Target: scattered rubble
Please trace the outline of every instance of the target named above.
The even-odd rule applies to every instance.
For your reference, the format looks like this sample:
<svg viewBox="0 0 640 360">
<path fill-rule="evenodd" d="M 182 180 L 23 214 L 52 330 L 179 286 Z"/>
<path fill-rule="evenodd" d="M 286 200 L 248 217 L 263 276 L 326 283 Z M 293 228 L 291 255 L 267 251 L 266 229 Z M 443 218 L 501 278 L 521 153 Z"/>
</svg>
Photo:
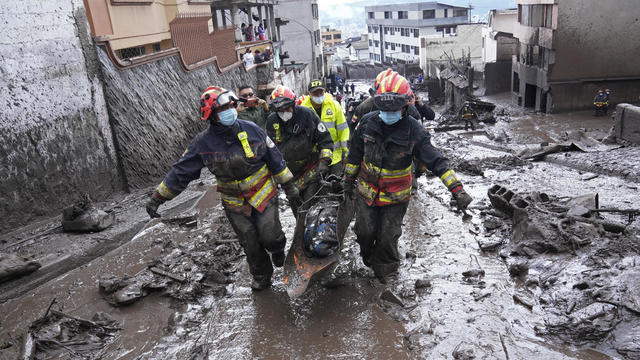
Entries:
<svg viewBox="0 0 640 360">
<path fill-rule="evenodd" d="M 97 313 L 89 320 L 76 317 L 54 309 L 48 309 L 46 315 L 33 323 L 25 337 L 24 341 L 22 359 L 41 359 L 62 358 L 85 359 L 100 359 L 105 355 L 104 350 L 107 345 L 113 341 L 120 328 L 119 324 L 104 313 Z"/>
<path fill-rule="evenodd" d="M 114 224 L 115 220 L 115 212 L 110 212 L 108 213 L 95 207 L 95 206 L 87 194 L 83 194 L 81 200 L 72 205 L 65 208 L 62 213 L 62 226 L 64 231 L 69 232 L 97 232 L 106 229 Z"/>
<path fill-rule="evenodd" d="M 36 260 L 11 253 L 11 254 L 0 253 L 0 283 L 9 280 L 26 275 L 35 271 L 41 267 L 41 264 Z"/>
</svg>

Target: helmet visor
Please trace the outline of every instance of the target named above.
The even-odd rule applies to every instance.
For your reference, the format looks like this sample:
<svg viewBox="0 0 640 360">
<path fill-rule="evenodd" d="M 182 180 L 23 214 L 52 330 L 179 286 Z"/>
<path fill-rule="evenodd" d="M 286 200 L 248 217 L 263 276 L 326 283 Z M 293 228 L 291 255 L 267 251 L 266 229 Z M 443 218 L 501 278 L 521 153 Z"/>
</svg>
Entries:
<svg viewBox="0 0 640 360">
<path fill-rule="evenodd" d="M 238 99 L 234 92 L 230 91 L 228 91 L 218 96 L 217 101 L 218 105 L 221 107 L 226 105 L 233 101 L 238 101 Z"/>
<path fill-rule="evenodd" d="M 384 111 L 397 111 L 401 109 L 408 104 L 409 100 L 407 96 L 399 94 L 391 93 L 382 93 L 384 94 L 379 94 L 374 97 L 374 103 L 379 110 Z"/>
</svg>

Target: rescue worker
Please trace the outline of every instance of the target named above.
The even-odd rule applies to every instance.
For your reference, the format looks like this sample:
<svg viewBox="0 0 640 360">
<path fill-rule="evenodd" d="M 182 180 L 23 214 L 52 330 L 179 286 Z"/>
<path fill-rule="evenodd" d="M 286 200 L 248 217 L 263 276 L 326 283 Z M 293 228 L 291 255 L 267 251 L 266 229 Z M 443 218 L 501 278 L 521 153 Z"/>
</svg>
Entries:
<svg viewBox="0 0 640 360">
<path fill-rule="evenodd" d="M 266 101 L 255 96 L 253 89 L 248 85 L 243 85 L 238 88 L 239 102 L 237 109 L 239 118 L 251 121 L 263 129 L 265 128 L 266 120 L 269 110 Z"/>
<path fill-rule="evenodd" d="M 612 91 L 609 89 L 605 89 L 606 101 L 609 102 L 611 94 Z"/>
<path fill-rule="evenodd" d="M 601 114 L 606 115 L 608 111 L 608 96 L 604 91 L 600 89 L 594 98 L 595 115 L 598 116 Z"/>
<path fill-rule="evenodd" d="M 300 189 L 302 199 L 305 203 L 305 209 L 312 205 L 308 201 L 318 190 L 320 186 L 319 181 L 328 171 L 333 158 L 333 142 L 327 128 L 313 110 L 306 107 L 296 105 L 296 96 L 292 90 L 280 85 L 271 93 L 271 105 L 274 112 L 267 117 L 267 124 L 266 128 L 267 134 L 275 143 L 292 172 L 296 187 Z M 298 209 L 292 207 L 293 212 L 297 215 Z"/>
<path fill-rule="evenodd" d="M 398 240 L 402 232 L 402 220 L 406 212 L 411 193 L 412 183 L 412 160 L 421 163 L 442 180 L 452 194 L 458 208 L 463 211 L 472 201 L 446 159 L 431 143 L 429 134 L 416 119 L 408 114 L 408 93 L 410 89 L 409 82 L 398 74 L 384 78 L 379 86 L 375 98 L 376 106 L 381 110 L 367 114 L 353 136 L 346 166 L 343 186 L 346 200 L 355 199 L 355 231 L 360 249 L 360 254 L 365 265 L 372 268 L 375 274 L 381 282 L 385 283 L 388 275 L 395 273 L 399 266 Z"/>
<path fill-rule="evenodd" d="M 472 130 L 475 130 L 474 120 L 477 121 L 478 117 L 477 113 L 473 110 L 469 101 L 466 101 L 460 111 L 459 114 L 461 120 L 464 120 L 465 124 L 465 130 L 469 130 L 468 129 L 470 126 Z"/>
<path fill-rule="evenodd" d="M 344 160 L 348 153 L 348 143 L 350 135 L 349 128 L 347 123 L 341 106 L 330 94 L 326 93 L 325 87 L 321 80 L 312 80 L 308 87 L 308 94 L 301 99 L 300 105 L 314 110 L 330 133 L 334 145 L 332 160 L 330 166 L 330 173 L 342 176 L 344 167 Z"/>
<path fill-rule="evenodd" d="M 374 96 L 372 96 L 361 103 L 355 110 L 351 118 L 348 122 L 350 130 L 353 135 L 355 129 L 358 125 L 359 122 L 364 116 L 370 112 L 377 110 L 374 100 Z M 374 85 L 374 92 L 378 88 L 381 81 L 386 77 L 395 73 L 397 73 L 390 68 L 388 68 L 378 74 L 375 80 Z M 410 105 L 408 109 L 410 115 L 416 119 L 420 119 L 422 117 L 414 105 Z"/>
<path fill-rule="evenodd" d="M 161 204 L 172 199 L 182 192 L 192 180 L 199 178 L 202 167 L 207 167 L 217 178 L 217 191 L 221 193 L 222 206 L 245 252 L 253 280 L 250 287 L 255 290 L 262 290 L 270 286 L 273 269 L 272 264 L 278 267 L 283 266 L 285 257 L 284 250 L 286 240 L 279 219 L 278 192 L 276 183 L 281 184 L 291 205 L 300 202 L 299 192 L 294 183 L 293 176 L 276 146 L 258 126 L 249 121 L 238 119 L 236 108 L 238 100 L 234 93 L 223 88 L 213 86 L 206 89 L 201 98 L 201 120 L 210 122 L 209 127 L 194 138 L 184 153 L 157 188 L 147 203 L 146 210 L 151 217 L 159 217 L 157 210 Z"/>
<path fill-rule="evenodd" d="M 415 106 L 415 107 L 420 115 L 420 118 L 416 119 L 423 123 L 424 120 L 435 120 L 435 113 L 423 100 L 420 96 L 416 96 L 411 90 L 410 97 L 410 105 Z"/>
</svg>

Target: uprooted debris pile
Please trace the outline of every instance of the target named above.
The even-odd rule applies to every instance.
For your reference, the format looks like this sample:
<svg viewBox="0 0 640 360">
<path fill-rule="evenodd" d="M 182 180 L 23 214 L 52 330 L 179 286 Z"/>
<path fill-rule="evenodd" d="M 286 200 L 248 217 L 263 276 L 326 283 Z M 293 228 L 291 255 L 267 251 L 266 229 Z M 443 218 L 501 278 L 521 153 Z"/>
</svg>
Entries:
<svg viewBox="0 0 640 360">
<path fill-rule="evenodd" d="M 495 211 L 485 213 L 484 225 L 487 239 L 492 239 L 497 231 L 510 240 L 500 253 L 506 260 L 510 275 L 522 279 L 528 298 L 514 294 L 514 301 L 530 309 L 537 307 L 543 309 L 545 325 L 536 327 L 537 335 L 553 337 L 574 345 L 583 346 L 594 346 L 606 340 L 621 355 L 628 358 L 638 358 L 640 354 L 640 344 L 637 340 L 640 333 L 640 245 L 636 228 L 628 229 L 634 218 L 629 218 L 627 223 L 602 218 L 598 209 L 600 200 L 596 194 L 563 199 L 535 191 L 527 195 L 520 195 L 503 186 L 495 185 L 489 189 L 488 194 Z M 502 244 L 496 244 L 491 250 L 499 248 Z M 614 210 L 625 215 L 626 211 Z"/>
<path fill-rule="evenodd" d="M 99 282 L 100 291 L 111 304 L 118 306 L 127 305 L 135 302 L 155 291 L 161 291 L 174 298 L 187 301 L 192 300 L 205 293 L 221 296 L 226 295 L 226 285 L 233 282 L 235 273 L 239 270 L 240 260 L 244 255 L 240 245 L 226 217 L 221 216 L 216 219 L 221 225 L 212 233 L 206 233 L 197 237 L 193 241 L 177 244 L 172 241 L 164 241 L 163 246 L 163 255 L 153 260 L 141 271 L 134 275 L 121 278 L 110 275 L 103 275 Z"/>
<path fill-rule="evenodd" d="M 115 212 L 106 212 L 100 209 L 98 209 L 87 194 L 82 194 L 81 199 L 75 203 L 63 209 L 62 216 L 62 226 L 64 231 L 69 232 L 96 232 L 104 230 L 114 224 L 115 220 Z"/>
<path fill-rule="evenodd" d="M 69 315 L 59 310 L 50 309 L 44 316 L 33 323 L 25 337 L 23 359 L 42 359 L 61 358 L 84 359 L 103 359 L 105 347 L 112 342 L 120 329 L 120 325 L 104 313 L 97 313 L 89 320 Z"/>
</svg>

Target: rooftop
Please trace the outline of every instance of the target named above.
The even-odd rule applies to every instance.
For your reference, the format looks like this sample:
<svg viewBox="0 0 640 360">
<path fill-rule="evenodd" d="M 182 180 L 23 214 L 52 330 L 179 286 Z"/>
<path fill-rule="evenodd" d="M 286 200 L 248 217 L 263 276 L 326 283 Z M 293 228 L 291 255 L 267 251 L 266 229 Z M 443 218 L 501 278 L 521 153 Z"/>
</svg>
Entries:
<svg viewBox="0 0 640 360">
<path fill-rule="evenodd" d="M 396 4 L 379 5 L 373 6 L 366 6 L 365 9 L 366 12 L 375 11 L 399 11 L 397 10 L 408 11 L 426 10 L 435 9 L 469 9 L 466 7 L 456 6 L 438 2 L 422 2 L 404 3 L 400 2 Z"/>
</svg>

